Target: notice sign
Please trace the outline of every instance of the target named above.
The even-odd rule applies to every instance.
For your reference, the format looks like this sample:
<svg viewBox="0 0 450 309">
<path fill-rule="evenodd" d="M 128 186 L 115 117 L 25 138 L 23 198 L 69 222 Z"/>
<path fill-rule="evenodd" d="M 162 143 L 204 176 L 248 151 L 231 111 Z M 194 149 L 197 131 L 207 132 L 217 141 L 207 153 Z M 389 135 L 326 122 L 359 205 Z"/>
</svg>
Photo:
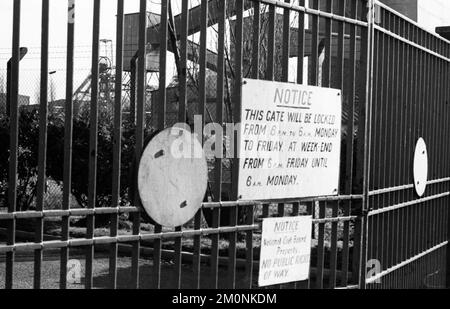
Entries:
<svg viewBox="0 0 450 309">
<path fill-rule="evenodd" d="M 309 276 L 311 248 L 312 218 L 310 215 L 305 217 L 273 218 L 263 220 L 260 261 L 259 280 L 259 286 L 261 287 L 307 280 Z"/>
<path fill-rule="evenodd" d="M 342 103 L 340 90 L 291 84 L 245 79 L 243 87 L 242 104 L 242 121 L 240 129 L 240 147 L 239 194 L 240 200 L 279 200 L 277 199 L 329 196 L 338 194 L 341 142 Z"/>
</svg>

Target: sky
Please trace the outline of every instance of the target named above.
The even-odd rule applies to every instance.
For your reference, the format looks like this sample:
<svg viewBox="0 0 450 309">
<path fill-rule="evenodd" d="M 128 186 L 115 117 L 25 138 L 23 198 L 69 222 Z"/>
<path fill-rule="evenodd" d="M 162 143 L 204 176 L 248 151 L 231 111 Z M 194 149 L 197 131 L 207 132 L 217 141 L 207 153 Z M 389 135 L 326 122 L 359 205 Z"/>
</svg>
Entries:
<svg viewBox="0 0 450 309">
<path fill-rule="evenodd" d="M 28 48 L 28 53 L 20 64 L 20 78 L 19 91 L 21 95 L 29 96 L 32 104 L 38 104 L 40 72 L 41 0 L 21 0 L 21 46 Z M 55 93 L 54 100 L 62 99 L 65 95 L 67 16 L 67 8 L 68 0 L 50 0 L 49 65 L 49 72 L 56 72 L 50 75 L 49 83 Z M 75 25 L 75 56 L 74 89 L 78 88 L 81 83 L 89 76 L 91 69 L 93 9 L 93 0 L 75 0 L 76 4 Z M 6 65 L 11 56 L 13 11 L 13 0 L 0 0 L 0 79 L 6 79 Z M 112 46 L 115 46 L 117 0 L 101 0 L 101 20 L 100 39 L 112 40 Z M 125 14 L 139 12 L 139 0 L 125 0 Z M 147 0 L 148 11 L 159 14 L 161 9 L 161 0 Z M 172 56 L 168 53 L 168 62 L 167 79 L 169 83 L 175 71 Z M 216 51 L 217 43 L 209 33 L 214 33 L 214 37 L 218 37 L 213 29 L 209 29 L 208 37 L 212 39 L 208 41 L 208 48 Z M 183 0 L 171 0 L 175 16 L 181 12 L 181 5 Z M 100 44 L 100 55 L 106 55 L 106 45 Z M 200 0 L 190 0 L 190 7 L 199 5 Z M 199 34 L 189 39 L 199 42 Z"/>
<path fill-rule="evenodd" d="M 28 48 L 28 53 L 20 64 L 20 94 L 30 96 L 32 105 L 38 89 L 40 69 L 41 11 L 41 0 L 21 0 L 21 46 Z M 67 25 L 67 0 L 50 0 L 49 65 L 49 72 L 57 71 L 50 77 L 55 86 L 57 99 L 64 97 L 65 85 L 65 68 Z M 74 89 L 90 74 L 92 44 L 93 0 L 76 0 L 75 29 L 75 58 Z M 6 65 L 11 56 L 13 11 L 13 0 L 0 0 L 0 75 L 6 76 Z M 100 38 L 112 40 L 115 45 L 116 23 L 117 1 L 113 0 L 101 0 L 101 21 Z M 139 0 L 125 0 L 125 13 L 134 13 L 139 11 Z M 160 13 L 160 0 L 148 0 L 148 11 Z M 175 15 L 180 9 L 182 0 L 177 0 L 172 2 Z M 106 46 L 101 44 L 100 55 L 105 54 Z"/>
</svg>

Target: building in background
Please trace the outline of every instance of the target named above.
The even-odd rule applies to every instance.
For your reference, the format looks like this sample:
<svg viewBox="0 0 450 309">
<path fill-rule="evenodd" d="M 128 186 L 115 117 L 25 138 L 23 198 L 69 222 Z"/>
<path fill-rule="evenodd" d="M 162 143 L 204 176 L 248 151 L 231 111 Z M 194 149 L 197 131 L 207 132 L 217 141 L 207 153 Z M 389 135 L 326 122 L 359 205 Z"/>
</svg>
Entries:
<svg viewBox="0 0 450 309">
<path fill-rule="evenodd" d="M 433 32 L 439 27 L 450 26 L 450 1 L 446 0 L 381 0 L 381 2 L 391 7 L 406 16 L 415 21 L 421 26 L 427 30 Z"/>
</svg>

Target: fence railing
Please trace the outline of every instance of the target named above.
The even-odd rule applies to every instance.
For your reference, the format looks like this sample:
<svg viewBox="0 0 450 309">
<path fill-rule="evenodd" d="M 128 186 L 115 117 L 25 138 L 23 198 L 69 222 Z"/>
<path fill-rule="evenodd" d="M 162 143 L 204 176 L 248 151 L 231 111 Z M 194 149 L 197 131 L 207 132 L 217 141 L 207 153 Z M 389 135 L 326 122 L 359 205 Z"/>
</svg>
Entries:
<svg viewBox="0 0 450 309">
<path fill-rule="evenodd" d="M 6 238 L 0 237 L 0 262 L 4 256 L 5 273 L 0 278 L 6 288 L 18 287 L 23 267 L 17 256 L 34 252 L 33 283 L 35 288 L 48 287 L 48 281 L 59 282 L 59 288 L 73 288 L 71 261 L 80 260 L 84 287 L 137 288 L 256 288 L 261 220 L 268 217 L 310 215 L 314 217 L 311 275 L 309 280 L 286 286 L 300 288 L 349 288 L 370 286 L 379 279 L 383 279 L 383 287 L 416 286 L 427 276 L 427 286 L 441 285 L 446 268 L 445 255 L 448 225 L 448 167 L 443 163 L 446 155 L 448 89 L 450 44 L 426 32 L 380 3 L 376 3 L 380 15 L 373 19 L 372 1 L 358 0 L 336 1 L 304 1 L 240 0 L 181 1 L 180 13 L 174 17 L 173 2 L 161 0 L 161 22 L 148 28 L 148 0 L 140 0 L 137 59 L 138 64 L 132 88 L 123 87 L 128 72 L 124 72 L 124 0 L 117 0 L 115 64 L 111 73 L 115 95 L 104 96 L 99 50 L 102 0 L 93 0 L 92 60 L 91 85 L 85 118 L 80 120 L 74 109 L 78 104 L 74 95 L 75 24 L 78 20 L 76 1 L 69 0 L 67 40 L 66 89 L 61 136 L 63 153 L 59 176 L 63 193 L 60 209 L 45 209 L 47 176 L 55 170 L 49 146 L 53 143 L 53 132 L 59 132 L 48 112 L 49 0 L 42 0 L 41 73 L 35 201 L 31 210 L 23 211 L 17 197 L 20 157 L 19 76 L 21 0 L 14 0 L 11 99 L 9 122 L 10 151 L 8 189 L 5 212 L 0 212 L 0 225 Z M 191 223 L 173 230 L 150 224 L 141 210 L 138 193 L 133 187 L 136 168 L 131 161 L 141 158 L 147 136 L 172 124 L 168 115 L 176 115 L 179 122 L 191 122 L 194 114 L 223 124 L 230 119 L 239 123 L 241 86 L 243 77 L 338 88 L 343 92 L 343 126 L 340 189 L 337 197 L 243 203 L 236 202 L 237 164 L 220 159 L 210 162 L 209 190 L 202 209 Z M 410 179 L 409 153 L 418 135 L 429 139 L 433 155 L 431 190 L 425 199 L 415 199 Z M 145 64 L 148 38 L 156 33 L 151 42 L 159 42 L 159 81 L 151 88 Z M 383 272 L 365 282 L 367 260 L 379 259 Z M 174 53 L 176 75 L 171 87 L 167 87 L 168 53 Z M 51 263 L 57 263 L 59 278 L 43 278 L 43 271 Z M 124 118 L 124 96 L 131 99 L 129 110 L 137 117 Z M 57 222 L 55 235 L 47 235 L 47 224 Z M 103 105 L 110 107 L 109 126 L 105 125 Z M 33 239 L 26 238 L 21 230 L 32 225 Z M 58 255 L 58 262 L 47 261 L 46 252 Z M 73 208 L 74 196 L 79 202 L 84 208 Z M 419 267 L 421 272 L 409 271 L 410 267 Z M 151 112 L 146 106 L 151 95 Z"/>
</svg>

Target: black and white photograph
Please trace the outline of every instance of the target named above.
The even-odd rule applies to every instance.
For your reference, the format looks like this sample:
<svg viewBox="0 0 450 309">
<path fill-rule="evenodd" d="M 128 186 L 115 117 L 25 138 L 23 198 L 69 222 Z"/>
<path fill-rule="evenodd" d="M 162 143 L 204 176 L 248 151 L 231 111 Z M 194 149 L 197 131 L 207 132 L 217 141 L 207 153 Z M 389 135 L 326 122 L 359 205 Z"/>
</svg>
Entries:
<svg viewBox="0 0 450 309">
<path fill-rule="evenodd" d="M 0 0 L 0 290 L 164 290 L 151 297 L 165 304 L 207 306 L 285 304 L 310 290 L 447 290 L 450 283 L 450 0 Z"/>
</svg>

